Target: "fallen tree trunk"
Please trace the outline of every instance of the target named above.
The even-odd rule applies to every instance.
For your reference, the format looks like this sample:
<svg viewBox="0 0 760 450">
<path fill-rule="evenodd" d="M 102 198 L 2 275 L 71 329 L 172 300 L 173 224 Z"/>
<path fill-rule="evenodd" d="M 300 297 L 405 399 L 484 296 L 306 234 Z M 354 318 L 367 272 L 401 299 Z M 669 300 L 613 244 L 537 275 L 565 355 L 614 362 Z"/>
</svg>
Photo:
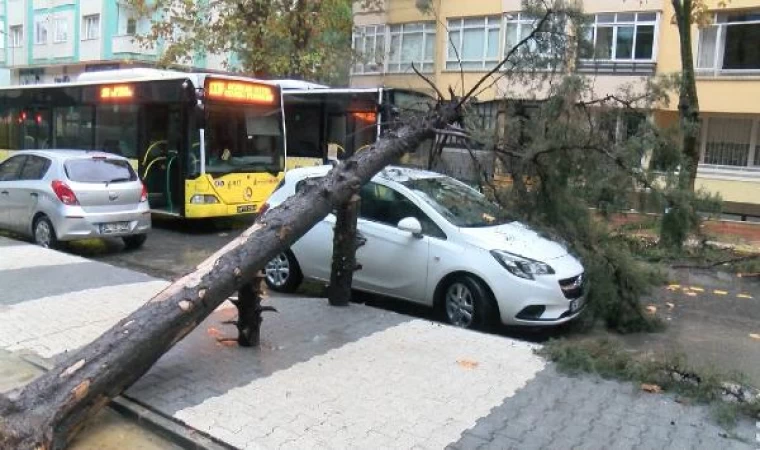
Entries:
<svg viewBox="0 0 760 450">
<path fill-rule="evenodd" d="M 22 389 L 0 398 L 0 449 L 63 449 L 92 415 L 136 381 L 168 350 L 191 331 L 233 293 L 252 280 L 270 259 L 287 248 L 329 213 L 335 205 L 343 204 L 380 170 L 403 154 L 413 150 L 424 140 L 433 136 L 435 129 L 442 128 L 458 118 L 458 106 L 446 104 L 423 117 L 413 118 L 404 126 L 382 138 L 369 150 L 360 153 L 342 163 L 320 181 L 310 181 L 302 192 L 261 216 L 254 225 L 202 263 L 191 273 L 174 282 L 129 316 L 119 322 L 93 342 L 73 353 L 63 362 Z"/>
</svg>

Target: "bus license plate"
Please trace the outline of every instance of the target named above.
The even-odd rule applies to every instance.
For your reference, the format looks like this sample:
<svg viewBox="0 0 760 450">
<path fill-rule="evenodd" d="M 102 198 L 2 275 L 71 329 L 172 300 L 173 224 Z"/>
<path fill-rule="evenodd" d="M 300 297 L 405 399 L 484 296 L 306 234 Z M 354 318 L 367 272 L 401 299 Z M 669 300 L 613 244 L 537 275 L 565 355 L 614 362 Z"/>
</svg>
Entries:
<svg viewBox="0 0 760 450">
<path fill-rule="evenodd" d="M 585 297 L 581 297 L 570 302 L 570 313 L 574 313 L 582 309 L 585 303 Z"/>
<path fill-rule="evenodd" d="M 239 213 L 254 212 L 257 206 L 253 205 L 243 205 L 237 207 L 237 212 Z"/>
<path fill-rule="evenodd" d="M 100 224 L 100 230 L 101 234 L 106 234 L 123 233 L 129 231 L 129 222 L 115 222 L 113 223 L 106 223 Z"/>
</svg>

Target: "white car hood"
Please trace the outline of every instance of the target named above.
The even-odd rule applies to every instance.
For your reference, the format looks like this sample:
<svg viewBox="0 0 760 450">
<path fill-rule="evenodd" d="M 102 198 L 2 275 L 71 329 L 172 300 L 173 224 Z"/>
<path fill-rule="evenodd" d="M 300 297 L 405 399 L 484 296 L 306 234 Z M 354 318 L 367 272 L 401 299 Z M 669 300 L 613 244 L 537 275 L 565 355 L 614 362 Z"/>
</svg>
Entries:
<svg viewBox="0 0 760 450">
<path fill-rule="evenodd" d="M 471 228 L 459 228 L 465 240 L 471 244 L 487 250 L 501 250 L 531 259 L 545 262 L 565 256 L 568 252 L 564 246 L 543 237 L 520 222 L 513 222 L 508 224 L 489 227 Z"/>
</svg>

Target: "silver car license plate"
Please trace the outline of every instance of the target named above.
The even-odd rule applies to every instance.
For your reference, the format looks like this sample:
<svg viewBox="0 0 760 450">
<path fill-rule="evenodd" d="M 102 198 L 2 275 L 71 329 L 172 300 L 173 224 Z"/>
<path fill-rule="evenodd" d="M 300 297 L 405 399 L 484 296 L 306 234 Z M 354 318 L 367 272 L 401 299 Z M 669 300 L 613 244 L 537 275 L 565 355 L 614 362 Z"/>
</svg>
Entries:
<svg viewBox="0 0 760 450">
<path fill-rule="evenodd" d="M 581 297 L 579 298 L 571 301 L 570 304 L 570 311 L 571 313 L 575 313 L 582 309 L 585 304 L 585 297 Z"/>
<path fill-rule="evenodd" d="M 129 222 L 116 222 L 112 223 L 106 223 L 100 224 L 100 230 L 101 234 L 112 234 L 129 232 Z"/>
</svg>

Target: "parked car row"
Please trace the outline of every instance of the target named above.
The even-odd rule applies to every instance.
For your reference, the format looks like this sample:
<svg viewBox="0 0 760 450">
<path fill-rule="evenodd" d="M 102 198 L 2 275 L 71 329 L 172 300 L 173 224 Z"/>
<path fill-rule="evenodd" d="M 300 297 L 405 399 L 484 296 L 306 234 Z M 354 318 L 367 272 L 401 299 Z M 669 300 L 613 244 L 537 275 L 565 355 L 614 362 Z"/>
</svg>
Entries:
<svg viewBox="0 0 760 450">
<path fill-rule="evenodd" d="M 354 289 L 426 305 L 438 310 L 449 323 L 464 328 L 484 328 L 496 322 L 511 325 L 554 326 L 575 319 L 585 307 L 584 267 L 562 245 L 544 238 L 526 226 L 509 219 L 502 210 L 477 191 L 452 178 L 437 173 L 390 166 L 361 188 L 358 231 L 365 244 L 358 249 L 357 258 L 363 268 L 354 274 Z M 97 151 L 69 150 L 42 151 L 28 150 L 17 152 L 0 165 L 0 227 L 32 238 L 39 246 L 55 248 L 60 242 L 97 237 L 123 238 L 126 248 L 139 248 L 145 241 L 152 222 L 146 189 L 126 158 Z M 294 292 L 305 278 L 327 283 L 330 276 L 335 215 L 330 214 L 287 250 L 265 265 L 266 282 L 271 289 L 282 292 Z M 268 208 L 273 208 L 301 190 L 307 180 L 326 176 L 332 166 L 291 169 L 268 201 Z"/>
<path fill-rule="evenodd" d="M 56 247 L 60 242 L 97 237 L 121 237 L 127 248 L 137 248 L 143 245 L 151 225 L 151 219 L 146 190 L 126 158 L 103 152 L 75 150 L 60 150 L 48 151 L 26 150 L 17 152 L 0 165 L 0 228 L 8 230 L 33 238 L 36 243 L 44 247 Z"/>
</svg>

